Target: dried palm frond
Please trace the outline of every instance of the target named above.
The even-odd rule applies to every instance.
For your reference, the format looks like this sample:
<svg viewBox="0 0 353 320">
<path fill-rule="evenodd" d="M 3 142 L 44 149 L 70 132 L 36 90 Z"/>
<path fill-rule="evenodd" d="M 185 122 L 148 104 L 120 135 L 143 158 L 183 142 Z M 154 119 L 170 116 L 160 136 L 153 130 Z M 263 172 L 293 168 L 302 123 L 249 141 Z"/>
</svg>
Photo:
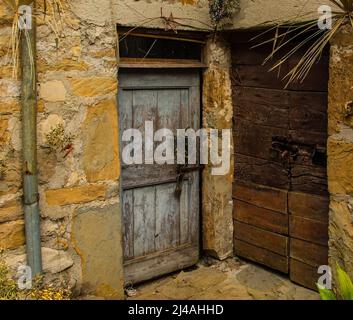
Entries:
<svg viewBox="0 0 353 320">
<path fill-rule="evenodd" d="M 269 32 L 275 32 L 275 36 L 252 47 L 256 47 L 272 43 L 272 51 L 264 61 L 264 65 L 271 60 L 282 51 L 289 50 L 281 58 L 277 59 L 269 71 L 277 70 L 280 71 L 282 66 L 296 53 L 301 49 L 305 48 L 309 45 L 305 52 L 301 57 L 299 61 L 283 78 L 286 82 L 285 89 L 292 83 L 297 82 L 301 83 L 305 80 L 313 66 L 319 61 L 325 49 L 339 29 L 344 25 L 348 23 L 353 27 L 353 0 L 329 0 L 337 10 L 332 12 L 332 27 L 329 29 L 318 29 L 318 19 L 312 19 L 300 24 L 290 21 L 277 23 L 277 25 L 252 39 L 253 41 Z M 293 47 L 294 42 L 298 43 Z M 308 17 L 312 13 L 307 13 Z M 305 39 L 297 42 L 301 38 Z"/>
<path fill-rule="evenodd" d="M 19 58 L 20 41 L 22 34 L 25 36 L 31 59 L 31 70 L 34 71 L 35 61 L 28 35 L 28 30 L 24 29 L 22 30 L 19 26 L 21 17 L 19 11 L 19 7 L 23 5 L 32 5 L 35 1 L 31 0 L 0 0 L 11 10 L 13 19 L 12 20 L 12 25 L 11 40 L 9 44 L 7 58 L 5 64 L 7 64 L 9 59 L 11 59 L 11 63 L 13 67 L 13 77 L 17 78 L 18 74 Z M 47 25 L 54 32 L 56 39 L 59 39 L 62 28 L 62 17 L 65 12 L 64 7 L 68 6 L 66 0 L 43 0 L 39 1 L 36 1 L 36 6 L 33 10 L 32 15 L 34 18 L 41 19 L 43 23 Z"/>
</svg>

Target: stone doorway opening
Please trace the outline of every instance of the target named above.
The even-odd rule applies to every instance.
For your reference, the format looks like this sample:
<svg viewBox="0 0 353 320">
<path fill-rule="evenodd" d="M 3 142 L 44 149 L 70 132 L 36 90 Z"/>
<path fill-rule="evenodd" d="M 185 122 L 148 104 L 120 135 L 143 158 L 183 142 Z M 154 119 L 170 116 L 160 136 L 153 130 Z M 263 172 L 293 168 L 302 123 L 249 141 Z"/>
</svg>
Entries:
<svg viewBox="0 0 353 320">
<path fill-rule="evenodd" d="M 234 174 L 224 177 L 210 177 L 208 167 L 203 172 L 203 184 L 201 188 L 200 205 L 202 220 L 202 243 L 199 251 L 222 260 L 233 255 L 258 263 L 288 275 L 292 281 L 308 288 L 316 289 L 318 265 L 328 265 L 328 213 L 329 197 L 327 189 L 326 157 L 327 117 L 328 50 L 305 83 L 283 90 L 284 83 L 262 63 L 271 48 L 251 50 L 249 40 L 254 36 L 254 32 L 233 32 L 225 37 L 205 39 L 198 38 L 193 44 L 201 45 L 203 54 L 198 57 L 184 50 L 176 54 L 178 59 L 163 59 L 159 50 L 155 58 L 149 59 L 145 56 L 154 45 L 154 32 L 142 30 L 135 35 L 138 39 L 144 33 L 149 42 L 142 41 L 143 52 L 130 58 L 126 47 L 120 61 L 120 73 L 129 70 L 160 70 L 163 74 L 179 68 L 203 69 L 202 100 L 203 127 L 233 128 L 234 156 Z M 289 70 L 301 56 L 289 60 L 285 67 Z M 141 280 L 158 277 L 157 274 Z M 136 43 L 130 38 L 128 45 Z M 167 272 L 160 272 L 160 277 Z"/>
</svg>

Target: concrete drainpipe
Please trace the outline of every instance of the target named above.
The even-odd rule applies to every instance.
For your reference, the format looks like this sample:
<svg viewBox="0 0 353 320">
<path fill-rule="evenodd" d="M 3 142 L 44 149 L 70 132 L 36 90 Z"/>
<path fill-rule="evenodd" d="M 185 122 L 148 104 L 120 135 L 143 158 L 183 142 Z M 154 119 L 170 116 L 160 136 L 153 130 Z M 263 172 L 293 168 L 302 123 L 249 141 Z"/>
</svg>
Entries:
<svg viewBox="0 0 353 320">
<path fill-rule="evenodd" d="M 20 51 L 22 86 L 21 85 L 22 119 L 22 135 L 23 169 L 23 201 L 25 220 L 27 263 L 32 272 L 32 276 L 36 276 L 42 272 L 41 242 L 40 233 L 40 223 L 39 200 L 37 170 L 37 97 L 36 68 L 35 64 L 36 58 L 36 31 L 34 18 L 32 18 L 32 27 L 27 30 L 22 30 L 21 35 Z"/>
</svg>

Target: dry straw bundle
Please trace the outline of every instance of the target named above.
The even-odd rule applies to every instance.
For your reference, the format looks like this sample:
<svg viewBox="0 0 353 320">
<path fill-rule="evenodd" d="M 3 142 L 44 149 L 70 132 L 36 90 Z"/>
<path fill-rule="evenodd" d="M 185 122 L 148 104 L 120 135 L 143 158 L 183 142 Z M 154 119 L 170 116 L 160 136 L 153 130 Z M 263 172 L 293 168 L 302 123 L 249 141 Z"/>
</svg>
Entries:
<svg viewBox="0 0 353 320">
<path fill-rule="evenodd" d="M 275 61 L 270 71 L 277 70 L 279 73 L 281 68 L 298 50 L 310 46 L 301 57 L 299 61 L 283 78 L 286 82 L 286 89 L 292 82 L 297 82 L 301 83 L 305 80 L 314 64 L 320 59 L 326 47 L 330 42 L 334 36 L 343 25 L 349 24 L 353 27 L 353 0 L 329 0 L 332 5 L 332 26 L 328 29 L 322 29 L 318 28 L 318 19 L 310 19 L 304 23 L 299 24 L 294 21 L 289 21 L 282 23 L 278 23 L 276 26 L 256 37 L 253 40 L 258 38 L 269 32 L 275 31 L 274 37 L 253 47 L 256 47 L 271 43 L 273 44 L 271 52 L 264 62 L 265 64 L 274 58 L 275 54 L 279 54 L 280 51 L 288 49 L 287 53 Z M 307 13 L 302 16 L 310 16 L 314 13 Z M 291 44 L 298 42 L 294 47 Z"/>
<path fill-rule="evenodd" d="M 49 27 L 54 33 L 56 38 L 59 39 L 62 28 L 62 18 L 65 13 L 64 9 L 67 5 L 66 0 L 36 0 L 38 1 L 30 0 L 0 0 L 11 10 L 13 19 L 12 24 L 11 40 L 9 44 L 8 52 L 6 62 L 10 59 L 13 67 L 13 77 L 17 78 L 18 74 L 20 41 L 22 33 L 24 34 L 31 57 L 31 66 L 33 71 L 34 69 L 35 61 L 28 35 L 28 30 L 19 27 L 20 23 L 21 15 L 19 11 L 19 8 L 24 5 L 28 6 L 32 6 L 32 16 L 43 23 L 49 26 Z"/>
</svg>

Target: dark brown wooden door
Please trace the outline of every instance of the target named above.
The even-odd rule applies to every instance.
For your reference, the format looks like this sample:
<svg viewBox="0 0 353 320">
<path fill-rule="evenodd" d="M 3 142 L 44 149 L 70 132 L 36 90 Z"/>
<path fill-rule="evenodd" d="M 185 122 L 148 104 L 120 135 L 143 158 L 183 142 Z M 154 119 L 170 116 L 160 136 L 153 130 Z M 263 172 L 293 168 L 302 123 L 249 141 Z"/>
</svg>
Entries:
<svg viewBox="0 0 353 320">
<path fill-rule="evenodd" d="M 199 171 L 195 169 L 187 172 L 179 184 L 178 166 L 174 164 L 147 164 L 144 160 L 143 164 L 127 165 L 122 160 L 122 202 L 125 278 L 126 283 L 136 283 L 160 276 L 192 265 L 198 262 L 199 254 Z M 198 130 L 200 126 L 200 79 L 198 71 L 180 70 L 156 71 L 146 70 L 132 70 L 119 72 L 119 106 L 121 133 L 128 129 L 139 129 L 145 141 L 145 125 L 147 121 L 153 122 L 154 132 L 160 129 L 169 129 L 176 135 L 177 129 L 191 128 Z M 121 150 L 129 143 L 121 141 Z M 176 192 L 177 186 L 182 189 L 180 193 Z M 155 150 L 161 143 L 154 143 Z M 145 150 L 143 145 L 143 155 Z"/>
<path fill-rule="evenodd" d="M 317 272 L 318 266 L 327 264 L 328 246 L 328 198 L 326 168 L 327 116 L 328 55 L 323 56 L 304 83 L 290 85 L 288 89 L 284 90 L 285 83 L 280 80 L 275 72 L 268 73 L 269 66 L 263 66 L 262 62 L 271 51 L 271 47 L 262 47 L 251 50 L 249 40 L 253 35 L 243 36 L 232 35 L 232 39 L 241 39 L 245 41 L 232 42 L 232 73 L 234 117 L 235 177 L 233 196 L 234 200 L 234 241 L 236 254 L 288 274 L 292 280 L 307 287 L 314 288 L 319 276 Z M 282 69 L 282 74 L 294 66 L 300 56 L 299 52 L 290 59 Z"/>
</svg>

